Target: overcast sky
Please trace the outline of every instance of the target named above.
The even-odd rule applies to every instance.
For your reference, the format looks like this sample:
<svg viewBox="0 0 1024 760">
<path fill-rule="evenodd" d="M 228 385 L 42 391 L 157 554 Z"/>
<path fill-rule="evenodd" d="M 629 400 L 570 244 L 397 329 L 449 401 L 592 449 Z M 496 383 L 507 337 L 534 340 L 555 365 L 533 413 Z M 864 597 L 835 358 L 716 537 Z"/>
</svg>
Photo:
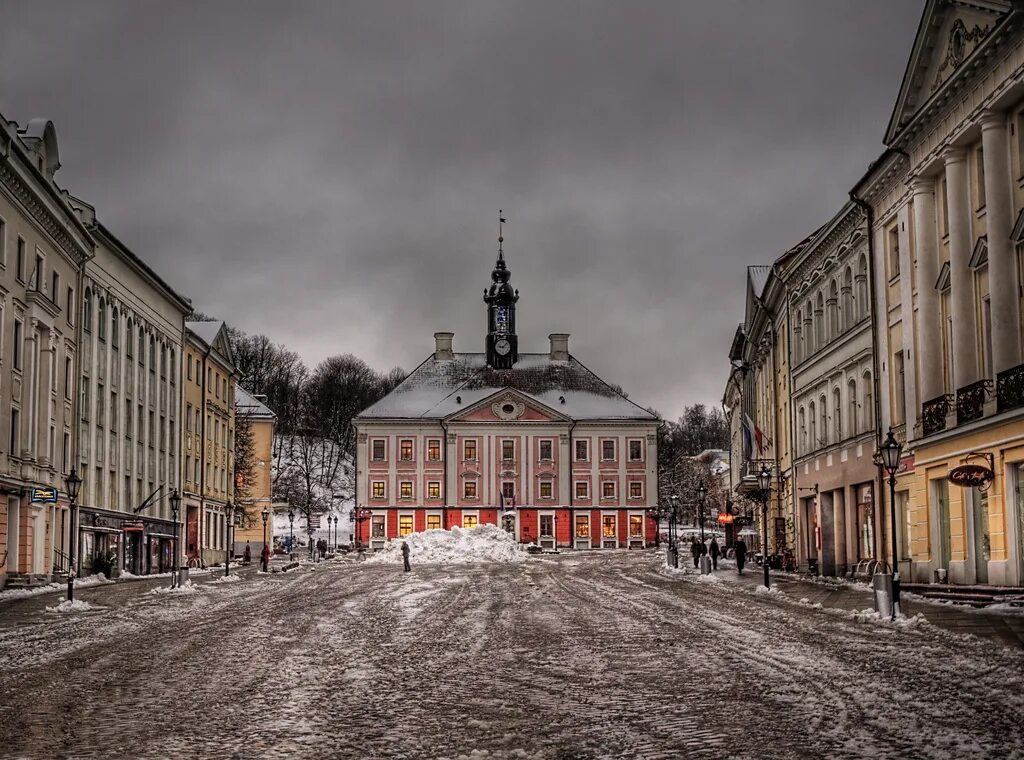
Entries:
<svg viewBox="0 0 1024 760">
<path fill-rule="evenodd" d="M 38 115 L 55 120 L 62 162 L 58 183 L 97 207 L 99 218 L 199 309 L 296 349 L 311 367 L 330 354 L 352 352 L 379 369 L 413 368 L 433 349 L 433 331 L 454 330 L 456 351 L 482 351 L 486 324 L 482 294 L 495 258 L 498 208 L 508 217 L 505 251 L 519 298 L 520 351 L 546 351 L 548 332 L 570 332 L 572 353 L 606 379 L 621 384 L 635 401 L 675 418 L 689 402 L 719 403 L 726 375 L 729 341 L 742 315 L 745 266 L 769 262 L 836 212 L 881 146 L 924 0 L 749 0 L 745 2 L 339 2 L 59 2 L 6 0 L 0 10 L 0 114 L 21 124 Z"/>
</svg>

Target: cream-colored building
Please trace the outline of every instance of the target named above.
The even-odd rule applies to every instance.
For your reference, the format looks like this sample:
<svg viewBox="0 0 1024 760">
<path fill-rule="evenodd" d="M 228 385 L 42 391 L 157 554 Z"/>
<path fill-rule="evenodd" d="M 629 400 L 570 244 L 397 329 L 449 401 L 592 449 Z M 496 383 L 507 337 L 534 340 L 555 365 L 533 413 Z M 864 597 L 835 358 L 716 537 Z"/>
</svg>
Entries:
<svg viewBox="0 0 1024 760">
<path fill-rule="evenodd" d="M 187 563 L 197 566 L 223 562 L 226 558 L 228 505 L 234 498 L 234 467 L 235 369 L 225 323 L 219 321 L 185 322 L 184 411 L 183 432 L 184 438 L 183 511 L 185 526 L 184 548 Z"/>
<path fill-rule="evenodd" d="M 267 541 L 271 543 L 273 505 L 272 498 L 272 457 L 276 415 L 265 404 L 266 396 L 251 394 L 236 384 L 235 395 L 236 432 L 244 417 L 251 428 L 253 459 L 249 482 L 235 482 L 237 515 L 233 541 L 235 555 L 242 555 L 249 544 L 252 560 L 256 561 L 262 548 L 265 536 Z M 265 509 L 269 512 L 266 528 L 264 529 L 262 514 Z"/>
<path fill-rule="evenodd" d="M 67 194 L 55 184 L 54 173 L 61 167 L 54 124 L 44 119 L 31 120 L 24 129 L 0 116 L 0 434 L 0 585 L 37 581 L 68 570 L 71 532 L 64 480 L 75 464 L 74 435 L 79 346 L 78 304 L 82 267 L 93 251 L 93 239 L 72 208 Z M 50 489 L 57 501 L 41 500 L 37 488 Z"/>
<path fill-rule="evenodd" d="M 181 362 L 185 318 L 192 307 L 97 219 L 93 208 L 80 200 L 72 201 L 96 242 L 95 255 L 86 265 L 82 283 L 78 454 L 77 461 L 82 483 L 79 499 L 79 554 L 82 571 L 89 572 L 94 558 L 107 554 L 113 561 L 113 573 L 123 570 L 139 575 L 171 569 L 175 534 L 169 502 L 170 493 L 181 487 Z"/>
</svg>

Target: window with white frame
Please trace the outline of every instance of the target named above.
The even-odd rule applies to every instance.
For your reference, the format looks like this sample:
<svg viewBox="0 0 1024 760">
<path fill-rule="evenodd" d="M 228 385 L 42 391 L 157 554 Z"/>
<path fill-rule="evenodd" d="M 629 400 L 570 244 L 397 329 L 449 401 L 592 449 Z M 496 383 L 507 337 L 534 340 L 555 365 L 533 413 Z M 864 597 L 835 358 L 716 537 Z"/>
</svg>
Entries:
<svg viewBox="0 0 1024 760">
<path fill-rule="evenodd" d="M 539 497 L 542 499 L 549 499 L 553 498 L 553 482 L 550 480 L 542 480 L 539 484 Z"/>
<path fill-rule="evenodd" d="M 373 439 L 371 444 L 372 448 L 372 452 L 371 457 L 373 461 L 384 461 L 386 456 L 385 441 L 384 439 Z"/>
<path fill-rule="evenodd" d="M 584 439 L 575 440 L 575 457 L 576 461 L 587 461 L 589 457 L 588 456 L 589 451 L 588 440 Z"/>
<path fill-rule="evenodd" d="M 376 499 L 384 499 L 386 495 L 385 481 L 372 481 L 372 497 Z"/>
<path fill-rule="evenodd" d="M 429 530 L 436 530 L 441 528 L 441 515 L 437 514 L 428 514 L 426 517 L 426 528 Z"/>
<path fill-rule="evenodd" d="M 432 499 L 436 499 L 440 498 L 440 481 L 429 481 L 427 487 L 427 492 L 428 498 Z"/>
<path fill-rule="evenodd" d="M 413 515 L 399 515 L 399 537 L 405 537 L 413 533 Z"/>
<path fill-rule="evenodd" d="M 508 439 L 504 439 L 502 442 L 502 460 L 506 462 L 514 461 L 515 457 L 515 444 L 514 440 Z"/>
<path fill-rule="evenodd" d="M 400 459 L 403 461 L 413 461 L 413 441 L 410 439 L 402 439 L 400 442 Z"/>
<path fill-rule="evenodd" d="M 539 457 L 540 461 L 552 461 L 552 440 L 541 440 L 539 443 Z"/>
<path fill-rule="evenodd" d="M 440 439 L 429 439 L 427 445 L 427 455 L 428 461 L 436 462 L 440 460 Z"/>
<path fill-rule="evenodd" d="M 602 484 L 602 499 L 615 499 L 615 481 L 604 481 Z"/>
<path fill-rule="evenodd" d="M 412 481 L 400 481 L 400 497 L 403 499 L 413 499 L 413 485 Z"/>
<path fill-rule="evenodd" d="M 466 480 L 464 482 L 463 495 L 465 499 L 473 499 L 477 498 L 477 482 L 474 480 Z"/>
<path fill-rule="evenodd" d="M 614 439 L 604 439 L 602 442 L 602 461 L 610 461 L 615 459 L 615 443 Z"/>
<path fill-rule="evenodd" d="M 631 499 L 639 499 L 643 498 L 643 483 L 640 481 L 631 481 L 629 487 L 630 488 L 629 495 Z"/>
<path fill-rule="evenodd" d="M 575 496 L 579 499 L 585 499 L 589 498 L 589 482 L 585 481 L 576 481 L 575 486 Z"/>
<path fill-rule="evenodd" d="M 631 439 L 629 442 L 629 460 L 635 462 L 643 460 L 643 441 L 640 439 Z"/>
<path fill-rule="evenodd" d="M 477 457 L 477 441 L 474 439 L 468 439 L 463 442 L 463 451 L 464 455 L 463 457 L 465 461 L 476 461 Z"/>
</svg>

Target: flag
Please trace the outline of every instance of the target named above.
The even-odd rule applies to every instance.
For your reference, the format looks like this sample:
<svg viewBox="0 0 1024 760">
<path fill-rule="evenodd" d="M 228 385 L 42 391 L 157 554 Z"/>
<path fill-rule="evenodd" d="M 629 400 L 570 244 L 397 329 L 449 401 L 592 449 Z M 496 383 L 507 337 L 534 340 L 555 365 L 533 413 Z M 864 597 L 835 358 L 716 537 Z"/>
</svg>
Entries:
<svg viewBox="0 0 1024 760">
<path fill-rule="evenodd" d="M 747 460 L 751 460 L 755 458 L 754 454 L 755 448 L 758 456 L 762 456 L 766 451 L 771 442 L 761 429 L 757 425 L 755 421 L 748 415 L 744 413 L 743 424 L 744 448 Z"/>
<path fill-rule="evenodd" d="M 499 498 L 498 503 L 501 511 L 505 511 L 503 490 L 499 489 Z"/>
</svg>

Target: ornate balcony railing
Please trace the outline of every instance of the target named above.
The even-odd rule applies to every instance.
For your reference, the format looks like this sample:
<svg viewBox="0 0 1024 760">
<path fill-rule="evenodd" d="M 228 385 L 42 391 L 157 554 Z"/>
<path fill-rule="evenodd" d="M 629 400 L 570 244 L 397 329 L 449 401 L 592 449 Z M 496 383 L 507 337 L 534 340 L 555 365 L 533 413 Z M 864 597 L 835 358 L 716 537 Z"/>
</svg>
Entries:
<svg viewBox="0 0 1024 760">
<path fill-rule="evenodd" d="M 946 427 L 946 418 L 952 406 L 953 401 L 951 395 L 947 394 L 925 402 L 922 407 L 921 420 L 924 437 L 943 431 Z"/>
<path fill-rule="evenodd" d="M 1022 364 L 997 374 L 996 389 L 997 413 L 1024 406 L 1024 364 Z"/>
<path fill-rule="evenodd" d="M 961 425 L 982 418 L 984 414 L 984 405 L 986 398 L 990 395 L 992 387 L 992 380 L 982 379 L 957 390 L 956 399 L 957 425 Z"/>
<path fill-rule="evenodd" d="M 906 447 L 907 443 L 907 439 L 906 422 L 892 427 L 893 432 L 896 439 L 902 446 Z"/>
</svg>

